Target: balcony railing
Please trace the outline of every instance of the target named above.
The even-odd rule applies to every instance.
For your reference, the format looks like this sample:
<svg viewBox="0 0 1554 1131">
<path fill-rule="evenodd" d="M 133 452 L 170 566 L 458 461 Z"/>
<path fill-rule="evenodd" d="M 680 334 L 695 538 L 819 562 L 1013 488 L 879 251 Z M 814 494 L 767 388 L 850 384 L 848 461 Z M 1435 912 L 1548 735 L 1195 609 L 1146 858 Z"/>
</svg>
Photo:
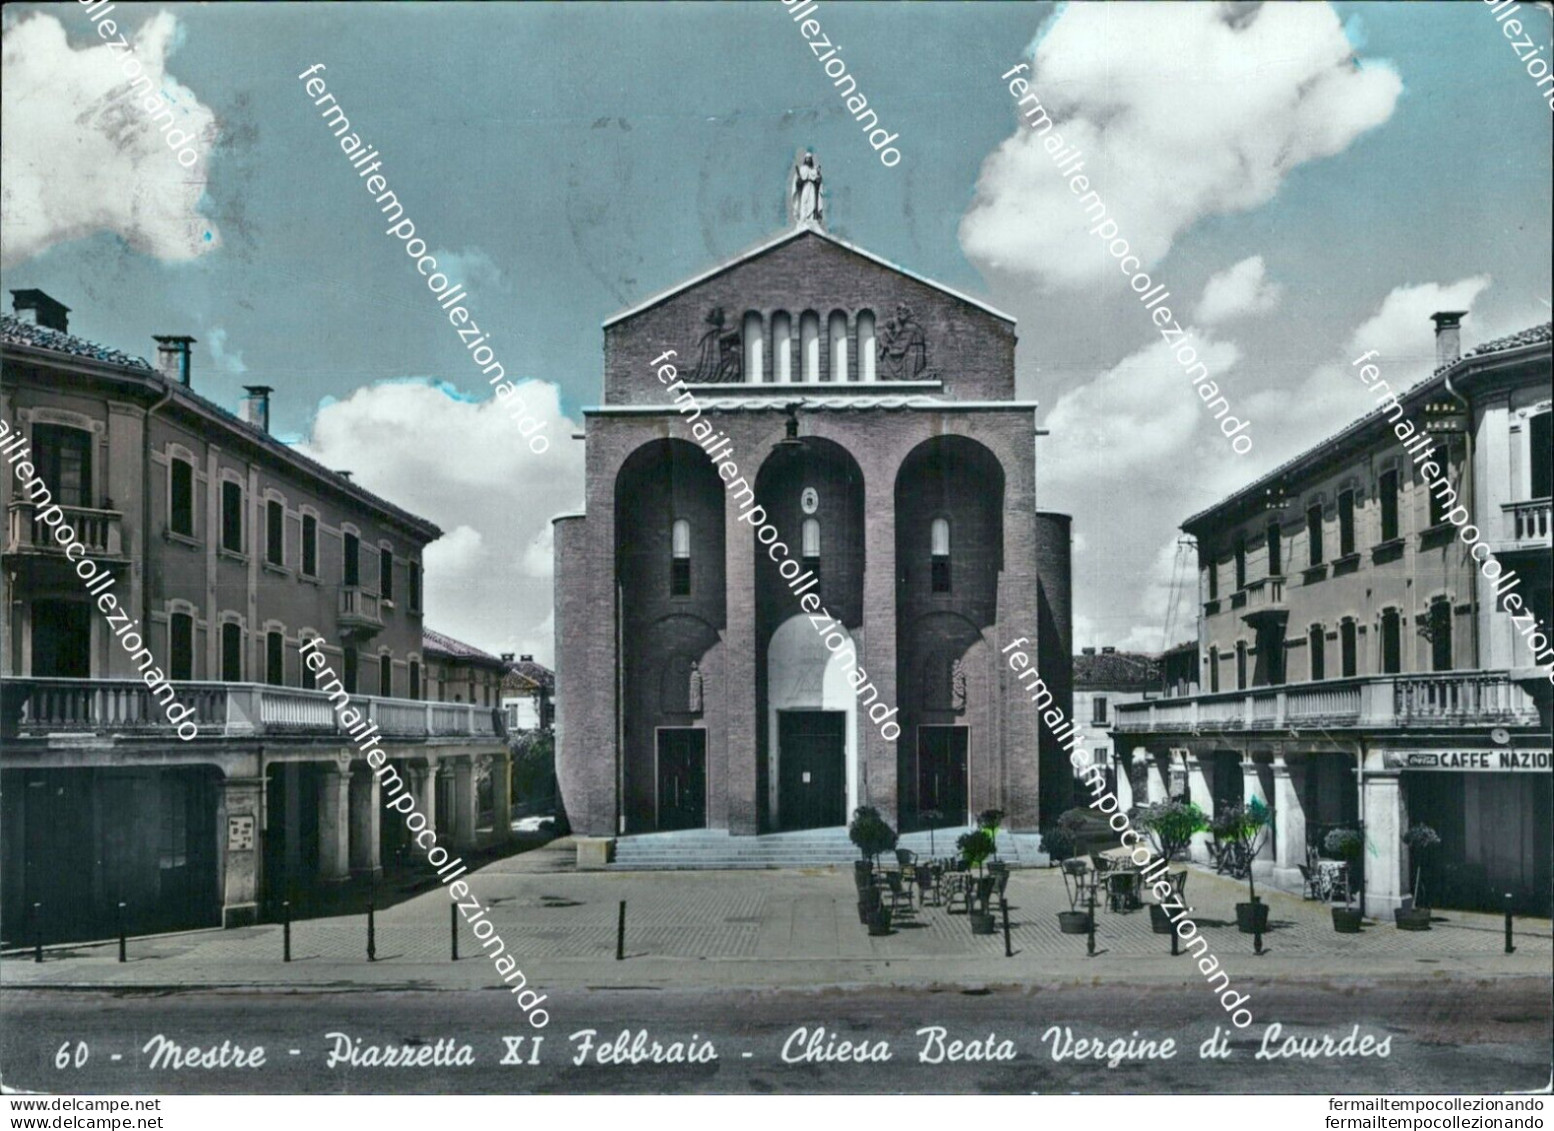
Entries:
<svg viewBox="0 0 1554 1131">
<path fill-rule="evenodd" d="M 339 622 L 341 629 L 377 631 L 383 627 L 379 596 L 358 586 L 344 586 L 340 589 Z"/>
<path fill-rule="evenodd" d="M 1508 673 L 1478 671 L 1368 677 L 1249 689 L 1244 691 L 1116 704 L 1115 732 L 1195 732 L 1244 731 L 1307 727 L 1372 729 L 1426 725 L 1441 726 L 1536 725 L 1540 720 L 1536 701 L 1525 687 L 1509 678 Z"/>
<path fill-rule="evenodd" d="M 116 559 L 124 557 L 121 512 L 70 506 L 58 506 L 63 515 L 60 525 L 70 527 L 89 557 L 96 559 Z M 50 508 L 28 500 L 14 500 L 9 504 L 5 553 L 48 553 L 63 557 L 66 547 L 53 536 L 57 527 L 44 523 L 39 516 Z"/>
<path fill-rule="evenodd" d="M 1512 544 L 1511 548 L 1548 548 L 1551 543 L 1551 506 L 1554 500 L 1546 499 L 1503 504 L 1503 538 Z"/>
<path fill-rule="evenodd" d="M 0 729 L 7 738 L 45 737 L 52 734 L 141 735 L 175 734 L 164 709 L 142 682 L 134 680 L 7 678 L 0 685 Z M 258 684 L 175 682 L 175 702 L 194 709 L 186 721 L 196 723 L 200 738 L 268 736 L 294 737 L 346 735 L 330 697 L 325 692 Z M 496 733 L 492 709 L 471 704 L 431 702 L 353 695 L 348 705 L 387 738 L 494 737 Z"/>
</svg>

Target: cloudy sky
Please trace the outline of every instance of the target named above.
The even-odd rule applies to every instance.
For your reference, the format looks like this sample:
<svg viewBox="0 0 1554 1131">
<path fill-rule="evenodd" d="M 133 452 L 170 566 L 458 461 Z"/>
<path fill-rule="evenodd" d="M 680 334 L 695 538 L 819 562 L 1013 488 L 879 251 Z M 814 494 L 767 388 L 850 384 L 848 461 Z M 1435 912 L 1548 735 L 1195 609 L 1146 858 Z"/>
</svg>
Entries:
<svg viewBox="0 0 1554 1131">
<path fill-rule="evenodd" d="M 894 169 L 876 160 L 780 3 L 741 4 L 119 5 L 112 14 L 128 48 L 109 47 L 75 4 L 4 7 L 2 286 L 42 288 L 72 307 L 73 331 L 145 355 L 153 333 L 193 333 L 197 387 L 232 408 L 246 382 L 275 385 L 274 430 L 448 531 L 428 553 L 428 623 L 486 649 L 552 655 L 549 517 L 581 502 L 581 445 L 566 438 L 600 394 L 602 319 L 783 229 L 785 174 L 796 150 L 812 146 L 823 158 L 830 230 L 1019 318 L 1018 393 L 1040 402 L 1040 505 L 1075 514 L 1076 643 L 1154 648 L 1192 634 L 1190 610 L 1168 625 L 1180 520 L 1364 412 L 1369 402 L 1343 372 L 1348 359 L 1372 348 L 1393 384 L 1426 374 L 1432 355 L 1430 312 L 1466 309 L 1465 346 L 1550 317 L 1551 112 L 1484 4 L 820 4 L 817 17 L 903 153 Z M 1252 454 L 1234 456 L 1039 143 L 1021 126 L 1001 74 L 1022 59 L 1060 134 L 1083 154 L 1088 175 L 1230 402 L 1251 421 Z M 296 76 L 315 64 L 441 265 L 467 285 L 471 310 L 553 440 L 548 453 L 531 454 L 379 215 Z M 123 98 L 126 50 L 152 78 L 191 140 L 182 164 Z M 1548 45 L 1548 12 L 1523 3 L 1519 16 Z"/>
</svg>

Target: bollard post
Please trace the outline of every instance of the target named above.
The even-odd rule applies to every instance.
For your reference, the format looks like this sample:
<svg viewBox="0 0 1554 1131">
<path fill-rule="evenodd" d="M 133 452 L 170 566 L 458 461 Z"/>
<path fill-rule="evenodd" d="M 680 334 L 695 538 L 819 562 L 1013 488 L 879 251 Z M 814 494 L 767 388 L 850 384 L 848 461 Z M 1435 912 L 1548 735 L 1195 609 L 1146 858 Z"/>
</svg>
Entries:
<svg viewBox="0 0 1554 1131">
<path fill-rule="evenodd" d="M 1512 893 L 1505 893 L 1504 953 L 1509 954 L 1514 952 L 1515 948 L 1513 944 L 1513 930 Z"/>
<path fill-rule="evenodd" d="M 1257 908 L 1261 906 L 1260 901 L 1254 904 L 1254 954 L 1260 956 L 1264 953 L 1261 925 L 1262 917 L 1257 914 Z"/>
<path fill-rule="evenodd" d="M 34 902 L 32 906 L 34 934 L 34 963 L 43 963 L 42 944 L 42 902 Z"/>
<path fill-rule="evenodd" d="M 1002 918 L 1006 957 L 1012 957 L 1013 953 L 1011 943 L 1010 933 L 1009 912 L 1007 900 L 1005 896 L 1001 901 Z"/>
<path fill-rule="evenodd" d="M 1095 925 L 1096 891 L 1092 884 L 1089 891 L 1089 909 L 1087 939 L 1087 957 L 1093 957 L 1095 953 Z"/>
<path fill-rule="evenodd" d="M 450 914 L 450 935 L 451 961 L 459 961 L 457 924 L 458 923 L 457 904 L 450 904 L 449 910 Z"/>
<path fill-rule="evenodd" d="M 375 906 L 370 900 L 367 909 L 367 957 L 369 962 L 375 961 L 376 956 L 375 933 Z"/>
<path fill-rule="evenodd" d="M 289 900 L 282 900 L 283 920 L 283 962 L 291 962 L 291 905 Z"/>
<path fill-rule="evenodd" d="M 1174 957 L 1179 955 L 1179 937 L 1176 924 L 1173 920 L 1170 925 L 1171 955 Z"/>
<path fill-rule="evenodd" d="M 118 934 L 118 962 L 123 963 L 127 962 L 126 947 L 126 938 L 123 914 L 126 904 L 121 901 L 117 903 L 116 915 Z"/>
<path fill-rule="evenodd" d="M 620 900 L 619 905 L 616 956 L 616 960 L 624 960 L 624 950 L 625 926 L 626 922 L 626 900 Z"/>
</svg>

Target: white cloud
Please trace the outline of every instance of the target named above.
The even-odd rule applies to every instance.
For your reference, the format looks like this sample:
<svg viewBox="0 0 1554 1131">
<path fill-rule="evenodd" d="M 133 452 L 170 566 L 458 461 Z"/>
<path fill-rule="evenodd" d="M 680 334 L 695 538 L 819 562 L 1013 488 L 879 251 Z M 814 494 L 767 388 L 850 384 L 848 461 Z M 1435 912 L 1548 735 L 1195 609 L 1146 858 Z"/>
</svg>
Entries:
<svg viewBox="0 0 1554 1131">
<path fill-rule="evenodd" d="M 1276 307 L 1282 295 L 1282 286 L 1266 280 L 1266 265 L 1261 255 L 1254 255 L 1211 277 L 1206 284 L 1194 317 L 1199 322 L 1212 325 L 1245 315 L 1266 313 Z"/>
<path fill-rule="evenodd" d="M 198 212 L 206 186 L 208 156 L 216 135 L 215 114 L 167 72 L 166 65 L 178 28 L 174 17 L 164 10 L 145 22 L 133 38 L 129 55 L 103 42 L 72 50 L 60 21 L 49 14 L 33 15 L 5 33 L 0 83 L 5 98 L 0 116 L 0 152 L 6 171 L 0 198 L 0 261 L 10 267 L 57 244 L 107 230 L 121 237 L 135 250 L 163 260 L 190 260 L 220 245 L 215 223 Z M 185 134 L 197 160 L 186 168 L 166 142 L 175 129 Z M 157 103 L 165 101 L 174 118 L 166 134 L 150 121 Z M 137 63 L 155 94 L 130 93 Z"/>
<path fill-rule="evenodd" d="M 1083 154 L 1085 175 L 1146 267 L 1165 257 L 1177 235 L 1205 216 L 1250 210 L 1270 200 L 1291 170 L 1308 161 L 1340 153 L 1360 135 L 1390 118 L 1402 87 L 1397 74 L 1382 64 L 1357 65 L 1336 14 L 1325 4 L 1266 4 L 1254 9 L 1220 4 L 1075 4 L 1063 6 L 1039 35 L 1029 79 L 1056 127 L 1043 136 L 1024 123 L 984 162 L 974 203 L 961 223 L 961 247 L 981 267 L 1035 276 L 1055 286 L 1076 287 L 1092 281 L 1100 270 L 1122 278 L 1087 222 L 1076 193 L 1055 167 L 1044 144 L 1057 137 Z"/>
<path fill-rule="evenodd" d="M 432 255 L 437 259 L 437 269 L 455 283 L 462 283 L 472 289 L 489 287 L 502 291 L 508 290 L 508 279 L 492 258 L 483 249 L 471 247 L 458 252 L 440 248 L 433 250 Z"/>
<path fill-rule="evenodd" d="M 531 453 L 509 409 L 494 400 L 473 402 L 448 385 L 415 378 L 360 387 L 343 400 L 324 403 L 316 415 L 309 440 L 300 449 L 330 467 L 350 469 L 361 486 L 441 526 L 446 534 L 425 551 L 426 625 L 491 652 L 531 653 L 547 664 L 554 653 L 549 519 L 561 511 L 580 506 L 583 495 L 583 449 L 568 437 L 577 426 L 560 413 L 556 386 L 532 381 L 518 387 L 532 418 L 548 422 L 541 433 L 552 441 L 545 453 Z"/>
<path fill-rule="evenodd" d="M 1399 367 L 1391 379 L 1397 388 L 1397 377 L 1408 376 L 1411 383 L 1430 375 L 1435 366 L 1432 314 L 1445 311 L 1471 311 L 1478 296 L 1492 281 L 1489 275 L 1478 275 L 1447 284 L 1431 283 L 1395 287 L 1386 297 L 1375 314 L 1355 329 L 1349 341 L 1350 361 L 1361 352 L 1376 350 L 1381 355 L 1373 360 L 1382 367 L 1391 364 Z"/>
<path fill-rule="evenodd" d="M 223 371 L 234 376 L 240 376 L 246 373 L 248 368 L 240 351 L 227 349 L 228 332 L 222 327 L 213 327 L 206 333 L 206 342 L 212 358 Z"/>
</svg>

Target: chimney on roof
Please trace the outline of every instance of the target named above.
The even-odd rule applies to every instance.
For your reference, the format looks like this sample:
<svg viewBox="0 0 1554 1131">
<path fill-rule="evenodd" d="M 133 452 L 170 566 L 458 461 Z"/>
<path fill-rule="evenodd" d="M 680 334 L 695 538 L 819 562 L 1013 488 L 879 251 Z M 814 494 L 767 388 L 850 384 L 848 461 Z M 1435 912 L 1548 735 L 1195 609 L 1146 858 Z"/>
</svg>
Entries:
<svg viewBox="0 0 1554 1131">
<path fill-rule="evenodd" d="M 1435 324 L 1436 358 L 1436 368 L 1452 365 L 1461 359 L 1460 330 L 1460 320 L 1469 312 L 1463 311 L 1436 312 L 1431 317 Z"/>
<path fill-rule="evenodd" d="M 506 663 L 512 663 L 515 657 L 515 653 L 502 653 L 500 659 Z"/>
<path fill-rule="evenodd" d="M 1101 650 L 1103 655 L 1115 654 L 1116 650 L 1115 646 L 1103 646 Z"/>
<path fill-rule="evenodd" d="M 40 290 L 34 289 L 11 290 L 15 315 L 19 320 L 64 333 L 68 332 L 68 313 L 70 309 Z"/>
<path fill-rule="evenodd" d="M 255 426 L 266 433 L 270 431 L 270 407 L 269 403 L 272 387 L 261 385 L 243 386 L 248 395 L 244 398 L 241 417 L 244 421 Z"/>
<path fill-rule="evenodd" d="M 352 478 L 353 472 L 349 470 L 341 469 L 336 469 L 335 474 L 349 482 Z"/>
<path fill-rule="evenodd" d="M 191 337 L 180 335 L 153 335 L 157 345 L 157 369 L 167 380 L 176 381 L 187 388 L 191 385 L 190 362 L 190 346 L 197 340 Z"/>
<path fill-rule="evenodd" d="M 1082 655 L 1092 656 L 1096 654 L 1096 647 L 1082 647 Z"/>
<path fill-rule="evenodd" d="M 522 654 L 520 658 L 521 662 L 533 662 L 533 654 Z"/>
</svg>

